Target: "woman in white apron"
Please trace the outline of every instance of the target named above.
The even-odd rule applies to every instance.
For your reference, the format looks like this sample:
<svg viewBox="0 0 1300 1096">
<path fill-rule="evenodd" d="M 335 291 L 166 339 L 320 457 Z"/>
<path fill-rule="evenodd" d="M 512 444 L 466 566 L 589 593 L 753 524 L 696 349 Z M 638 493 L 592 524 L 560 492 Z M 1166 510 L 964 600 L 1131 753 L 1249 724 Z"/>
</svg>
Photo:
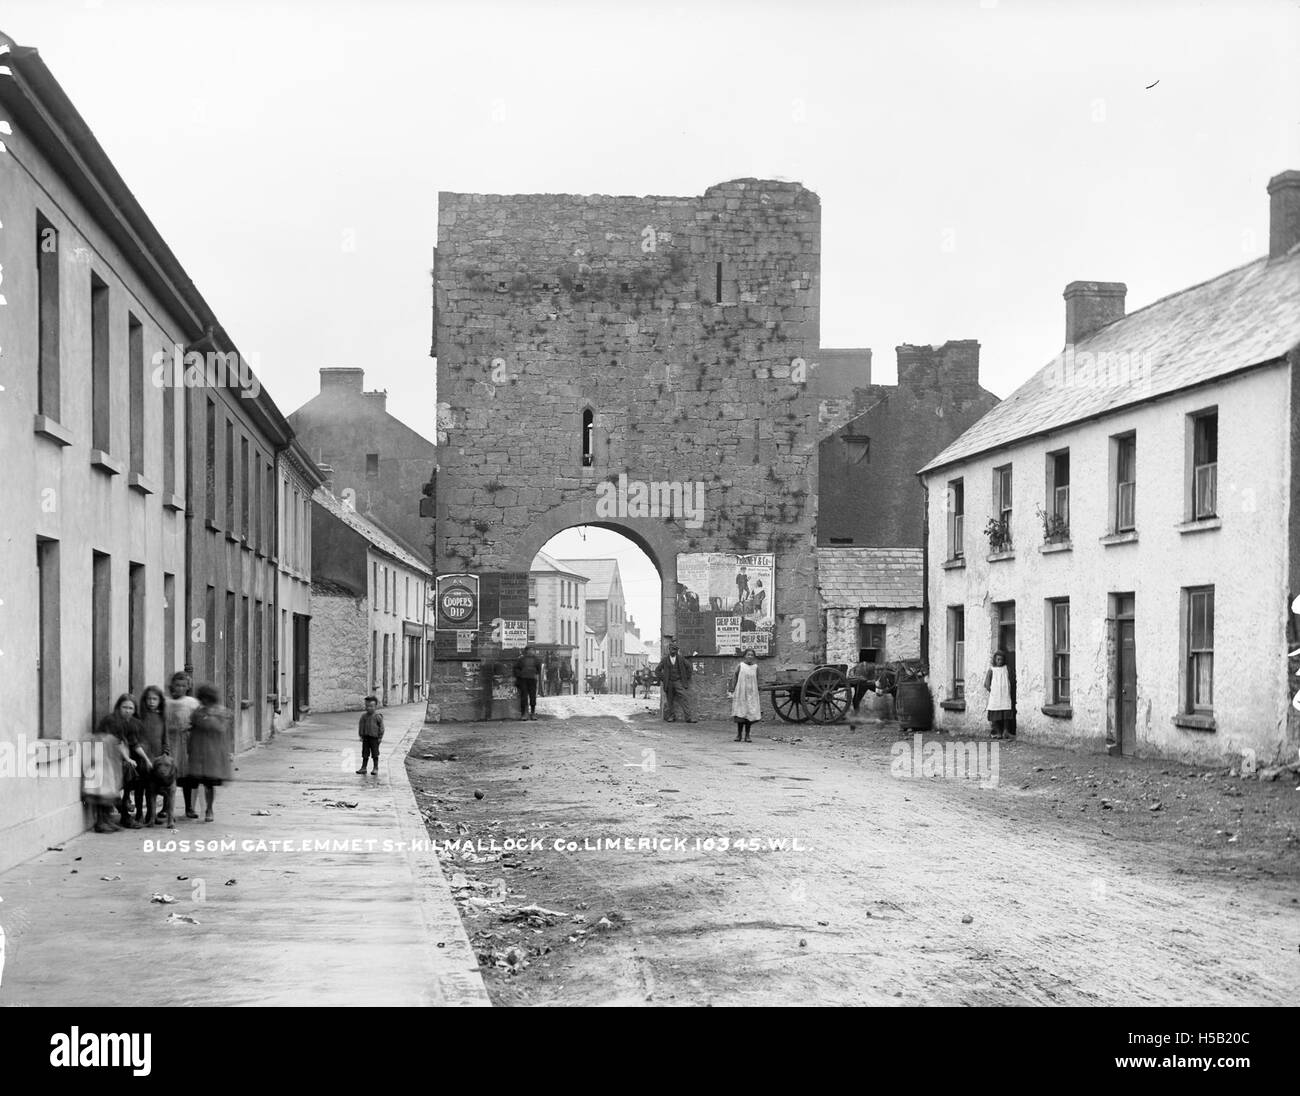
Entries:
<svg viewBox="0 0 1300 1096">
<path fill-rule="evenodd" d="M 997 739 L 1014 735 L 1014 686 L 1004 652 L 1000 649 L 993 655 L 993 663 L 986 675 L 984 685 L 988 692 L 987 717 L 992 726 L 991 737 Z"/>
<path fill-rule="evenodd" d="M 737 724 L 737 733 L 735 741 L 751 742 L 750 730 L 753 723 L 761 720 L 760 702 L 755 651 L 751 648 L 744 651 L 742 662 L 737 666 L 729 696 L 732 701 L 732 714 Z"/>
</svg>

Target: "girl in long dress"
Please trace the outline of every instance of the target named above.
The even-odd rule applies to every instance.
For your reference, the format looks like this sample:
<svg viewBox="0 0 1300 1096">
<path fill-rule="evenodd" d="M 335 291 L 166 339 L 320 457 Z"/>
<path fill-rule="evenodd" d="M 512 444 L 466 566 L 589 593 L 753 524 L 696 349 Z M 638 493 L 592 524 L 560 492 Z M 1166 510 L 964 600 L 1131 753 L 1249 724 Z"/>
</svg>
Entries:
<svg viewBox="0 0 1300 1096">
<path fill-rule="evenodd" d="M 88 782 L 86 797 L 95 809 L 95 833 L 113 832 L 123 828 L 140 828 L 140 824 L 131 817 L 127 800 L 127 789 L 133 790 L 139 773 L 149 765 L 142 746 L 143 727 L 137 718 L 134 698 L 125 692 L 116 701 L 112 712 L 101 719 L 95 728 L 93 740 L 97 749 L 97 761 L 102 759 L 92 782 Z M 121 817 L 121 824 L 114 823 L 112 817 L 115 806 Z"/>
<path fill-rule="evenodd" d="M 987 718 L 992 726 L 991 737 L 997 739 L 1014 736 L 1014 685 L 1004 652 L 1000 649 L 994 653 L 992 667 L 987 671 L 984 684 L 988 694 Z"/>
<path fill-rule="evenodd" d="M 159 686 L 149 685 L 141 692 L 139 717 L 143 730 L 142 744 L 150 762 L 155 762 L 169 752 L 167 740 L 165 696 Z M 148 827 L 155 823 L 155 796 L 152 791 L 150 778 L 146 777 L 136 783 L 134 790 L 134 818 Z"/>
<path fill-rule="evenodd" d="M 761 720 L 760 701 L 755 650 L 751 648 L 744 651 L 742 662 L 737 665 L 729 696 L 732 701 L 732 715 L 737 725 L 737 733 L 735 741 L 751 742 L 750 731 L 753 723 Z"/>
<path fill-rule="evenodd" d="M 213 686 L 204 684 L 195 689 L 199 707 L 191 717 L 187 763 L 187 779 L 192 789 L 201 783 L 205 790 L 205 823 L 214 821 L 214 789 L 232 777 L 233 735 L 233 714 L 221 702 L 220 694 Z"/>
<path fill-rule="evenodd" d="M 175 764 L 176 782 L 182 787 L 185 815 L 189 819 L 196 819 L 198 815 L 193 808 L 193 787 L 188 781 L 188 745 L 192 715 L 199 707 L 199 701 L 189 694 L 192 679 L 183 670 L 173 674 L 169 684 L 170 695 L 165 706 L 166 729 L 169 748 Z"/>
</svg>

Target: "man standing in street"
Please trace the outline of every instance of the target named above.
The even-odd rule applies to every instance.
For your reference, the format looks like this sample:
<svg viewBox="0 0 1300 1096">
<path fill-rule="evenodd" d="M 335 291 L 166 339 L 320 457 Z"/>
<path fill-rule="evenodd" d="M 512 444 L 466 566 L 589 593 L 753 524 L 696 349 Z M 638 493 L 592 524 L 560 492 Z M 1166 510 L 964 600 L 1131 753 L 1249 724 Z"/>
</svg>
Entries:
<svg viewBox="0 0 1300 1096">
<path fill-rule="evenodd" d="M 664 703 L 665 721 L 676 721 L 675 709 L 679 700 L 685 721 L 689 723 L 697 722 L 692 716 L 689 700 L 689 689 L 692 673 L 690 661 L 681 656 L 677 642 L 671 640 L 668 653 L 659 664 L 660 677 Z"/>
<path fill-rule="evenodd" d="M 520 710 L 520 720 L 528 719 L 535 720 L 538 680 L 543 671 L 543 662 L 534 652 L 532 646 L 526 646 L 514 665 L 514 676 L 519 696 Z"/>
</svg>

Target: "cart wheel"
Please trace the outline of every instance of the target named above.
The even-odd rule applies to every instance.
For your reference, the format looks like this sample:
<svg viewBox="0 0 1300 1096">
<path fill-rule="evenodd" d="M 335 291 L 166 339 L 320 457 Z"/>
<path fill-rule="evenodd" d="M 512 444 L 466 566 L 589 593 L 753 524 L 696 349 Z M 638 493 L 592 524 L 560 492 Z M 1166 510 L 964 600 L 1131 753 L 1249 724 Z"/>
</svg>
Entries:
<svg viewBox="0 0 1300 1096">
<path fill-rule="evenodd" d="M 818 724 L 831 724 L 843 718 L 851 705 L 852 686 L 848 684 L 843 673 L 832 667 L 824 666 L 812 672 L 803 684 L 804 707 L 809 719 Z"/>
<path fill-rule="evenodd" d="M 773 709 L 781 720 L 788 723 L 797 723 L 804 722 L 807 718 L 802 706 L 800 690 L 798 686 L 784 688 L 778 687 L 773 689 L 771 693 Z"/>
</svg>

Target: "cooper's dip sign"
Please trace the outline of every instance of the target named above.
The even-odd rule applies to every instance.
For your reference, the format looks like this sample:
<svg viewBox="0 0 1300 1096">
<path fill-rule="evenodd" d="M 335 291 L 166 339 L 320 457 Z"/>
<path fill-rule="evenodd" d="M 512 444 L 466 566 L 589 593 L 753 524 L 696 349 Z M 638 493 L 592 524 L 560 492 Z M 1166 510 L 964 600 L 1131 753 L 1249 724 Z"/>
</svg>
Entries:
<svg viewBox="0 0 1300 1096">
<path fill-rule="evenodd" d="M 476 631 L 480 623 L 479 577 L 475 575 L 464 574 L 438 576 L 436 590 L 436 629 L 447 631 Z"/>
</svg>

